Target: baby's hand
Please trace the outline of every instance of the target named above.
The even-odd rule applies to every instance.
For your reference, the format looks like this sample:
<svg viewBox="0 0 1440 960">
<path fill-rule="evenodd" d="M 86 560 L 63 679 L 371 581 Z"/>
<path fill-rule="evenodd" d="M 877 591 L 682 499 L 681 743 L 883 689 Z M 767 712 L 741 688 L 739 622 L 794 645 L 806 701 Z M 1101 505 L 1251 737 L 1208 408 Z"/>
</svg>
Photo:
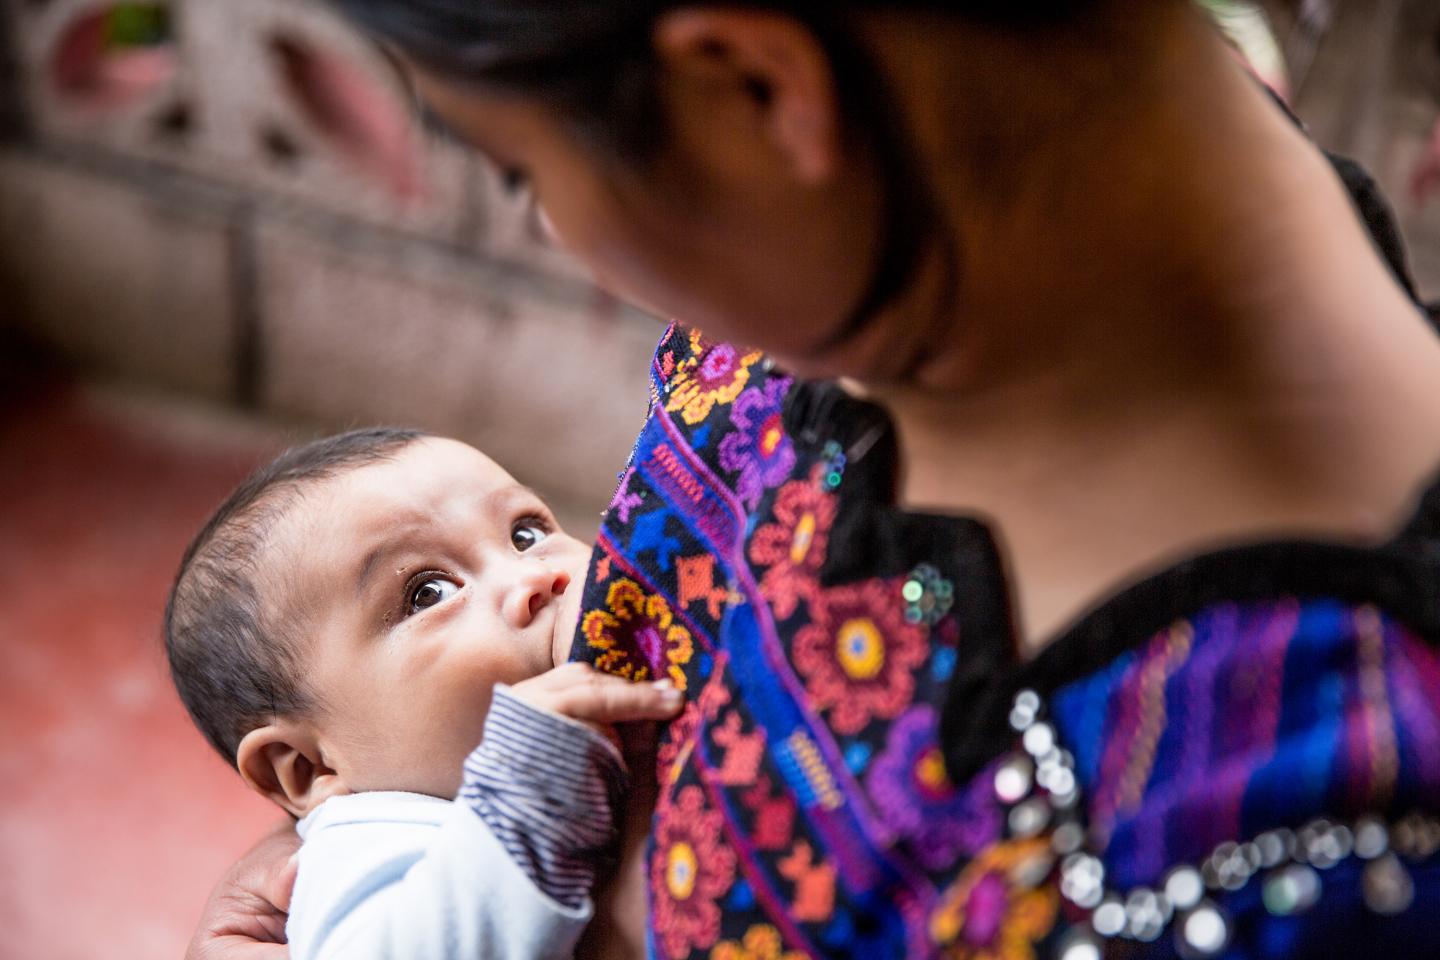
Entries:
<svg viewBox="0 0 1440 960">
<path fill-rule="evenodd" d="M 510 689 L 513 695 L 534 707 L 589 724 L 607 734 L 611 724 L 645 720 L 666 720 L 674 717 L 682 706 L 683 696 L 670 680 L 638 683 L 596 671 L 588 664 L 572 662 L 513 685 Z"/>
</svg>

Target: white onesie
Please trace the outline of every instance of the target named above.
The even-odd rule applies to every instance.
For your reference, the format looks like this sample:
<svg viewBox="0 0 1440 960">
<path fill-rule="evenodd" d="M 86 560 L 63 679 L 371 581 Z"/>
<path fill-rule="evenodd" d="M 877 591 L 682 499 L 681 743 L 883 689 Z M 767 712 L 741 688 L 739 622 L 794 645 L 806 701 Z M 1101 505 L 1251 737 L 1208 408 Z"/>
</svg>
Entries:
<svg viewBox="0 0 1440 960">
<path fill-rule="evenodd" d="M 598 867 L 613 846 L 617 811 L 624 789 L 624 767 L 614 744 L 583 724 L 530 707 L 498 684 L 480 745 L 466 760 L 461 790 L 454 801 L 401 792 L 370 792 L 331 798 L 297 824 L 303 842 L 287 928 L 292 960 L 527 960 L 569 958 L 594 909 L 590 895 Z"/>
</svg>

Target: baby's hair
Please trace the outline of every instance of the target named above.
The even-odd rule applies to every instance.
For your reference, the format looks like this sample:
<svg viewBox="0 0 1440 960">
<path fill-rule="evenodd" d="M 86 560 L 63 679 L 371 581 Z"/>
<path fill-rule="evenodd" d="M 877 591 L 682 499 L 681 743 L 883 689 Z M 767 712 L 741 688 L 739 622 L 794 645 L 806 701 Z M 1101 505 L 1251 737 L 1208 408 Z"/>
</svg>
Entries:
<svg viewBox="0 0 1440 960">
<path fill-rule="evenodd" d="M 180 696 L 196 725 L 219 753 L 235 767 L 239 743 L 247 733 L 278 717 L 303 715 L 313 704 L 303 682 L 294 637 L 285 636 L 274 622 L 273 607 L 260 599 L 260 560 L 272 525 L 306 488 L 351 470 L 384 460 L 427 434 L 407 429 L 371 428 L 351 431 L 292 448 L 245 480 L 216 511 L 187 548 L 168 599 L 164 621 L 164 635 L 172 676 Z"/>
</svg>

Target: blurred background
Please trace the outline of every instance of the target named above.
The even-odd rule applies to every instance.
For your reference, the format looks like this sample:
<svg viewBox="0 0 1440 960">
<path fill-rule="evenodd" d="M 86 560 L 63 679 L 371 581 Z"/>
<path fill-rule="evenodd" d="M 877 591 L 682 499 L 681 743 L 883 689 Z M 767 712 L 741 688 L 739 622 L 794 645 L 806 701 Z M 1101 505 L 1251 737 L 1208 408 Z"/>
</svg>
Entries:
<svg viewBox="0 0 1440 960">
<path fill-rule="evenodd" d="M 287 443 L 374 421 L 415 425 L 472 441 L 550 498 L 574 533 L 591 536 L 646 408 L 646 367 L 659 324 L 592 288 L 574 265 L 544 244 L 528 203 L 477 161 L 414 126 L 409 96 L 386 61 L 309 0 L 0 0 L 0 741 L 0 958 L 179 957 L 211 882 L 275 817 L 194 734 L 169 686 L 158 634 L 165 592 L 187 539 L 238 478 Z M 1440 299 L 1440 6 L 1438 0 L 1300 0 L 1267 4 L 1207 2 L 1260 72 L 1291 104 L 1319 143 L 1365 163 L 1393 204 L 1422 294 Z M 342 95 L 366 105 L 363 118 L 304 94 L 306 71 L 329 71 Z M 377 148 L 400 163 L 366 164 Z"/>
</svg>

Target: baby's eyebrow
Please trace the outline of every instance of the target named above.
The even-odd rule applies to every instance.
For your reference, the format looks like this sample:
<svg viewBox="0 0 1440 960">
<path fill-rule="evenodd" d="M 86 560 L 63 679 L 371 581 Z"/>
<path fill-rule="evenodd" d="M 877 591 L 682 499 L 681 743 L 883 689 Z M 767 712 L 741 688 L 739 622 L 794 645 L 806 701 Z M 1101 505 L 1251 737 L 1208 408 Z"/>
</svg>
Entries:
<svg viewBox="0 0 1440 960">
<path fill-rule="evenodd" d="M 400 549 L 395 541 L 391 540 L 379 544 L 367 553 L 359 568 L 355 583 L 355 591 L 357 599 L 362 595 L 373 574 L 379 567 L 379 561 L 396 552 Z"/>
<path fill-rule="evenodd" d="M 392 533 L 367 552 L 358 567 L 355 582 L 355 594 L 357 599 L 361 597 L 376 571 L 381 568 L 381 561 L 403 551 L 407 545 L 407 539 Z M 545 500 L 533 489 L 522 484 L 515 483 L 485 495 L 484 502 L 486 507 L 504 509 L 511 503 L 521 500 L 532 500 L 548 508 Z"/>
<path fill-rule="evenodd" d="M 503 505 L 520 499 L 532 499 L 542 504 L 546 503 L 544 499 L 530 487 L 518 483 L 514 483 L 492 493 L 486 497 L 487 501 Z"/>
</svg>

